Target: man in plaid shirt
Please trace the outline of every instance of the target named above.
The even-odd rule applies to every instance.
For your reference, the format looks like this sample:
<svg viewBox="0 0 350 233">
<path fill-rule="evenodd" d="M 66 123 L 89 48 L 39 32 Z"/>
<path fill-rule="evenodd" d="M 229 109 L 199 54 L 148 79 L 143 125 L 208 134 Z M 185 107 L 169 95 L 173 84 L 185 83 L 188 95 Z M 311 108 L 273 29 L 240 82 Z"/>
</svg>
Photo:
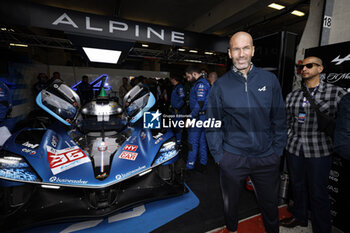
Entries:
<svg viewBox="0 0 350 233">
<path fill-rule="evenodd" d="M 312 107 L 300 88 L 288 94 L 286 101 L 287 119 L 289 130 L 287 144 L 287 159 L 289 170 L 294 202 L 293 211 L 293 217 L 281 220 L 281 225 L 286 227 L 307 226 L 308 218 L 308 200 L 310 200 L 312 228 L 314 232 L 320 233 L 325 232 L 331 233 L 331 226 L 330 203 L 328 193 L 328 178 L 331 166 L 331 155 L 333 152 L 333 145 L 332 138 L 328 136 L 323 132 L 318 129 L 317 117 L 316 112 Z M 320 80 L 320 74 L 323 70 L 322 59 L 315 57 L 306 57 L 300 66 L 303 83 L 321 112 L 334 119 L 337 111 L 337 106 L 342 97 L 347 92 L 343 89 Z"/>
</svg>

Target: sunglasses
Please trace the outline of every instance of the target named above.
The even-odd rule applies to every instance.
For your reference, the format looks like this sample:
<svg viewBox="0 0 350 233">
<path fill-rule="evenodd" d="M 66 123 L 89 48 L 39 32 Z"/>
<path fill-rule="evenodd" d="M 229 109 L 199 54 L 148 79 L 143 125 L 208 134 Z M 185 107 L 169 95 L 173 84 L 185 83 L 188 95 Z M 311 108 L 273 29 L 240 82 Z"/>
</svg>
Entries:
<svg viewBox="0 0 350 233">
<path fill-rule="evenodd" d="M 304 66 L 309 69 L 313 68 L 314 65 L 319 66 L 320 66 L 320 64 L 314 63 L 309 63 L 305 64 L 300 64 L 296 65 L 297 68 L 301 70 L 305 67 Z"/>
</svg>

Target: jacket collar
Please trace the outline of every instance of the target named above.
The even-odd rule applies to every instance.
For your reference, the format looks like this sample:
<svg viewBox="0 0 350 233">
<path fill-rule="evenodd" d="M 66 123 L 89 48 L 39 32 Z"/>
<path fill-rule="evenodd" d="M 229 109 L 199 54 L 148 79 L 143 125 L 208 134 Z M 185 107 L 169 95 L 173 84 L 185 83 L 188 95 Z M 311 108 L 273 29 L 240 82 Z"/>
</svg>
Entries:
<svg viewBox="0 0 350 233">
<path fill-rule="evenodd" d="M 196 83 L 200 82 L 202 79 L 205 79 L 203 75 L 199 77 L 195 82 Z"/>
<path fill-rule="evenodd" d="M 327 83 L 321 80 L 320 81 L 317 91 L 320 92 L 325 92 L 327 87 L 326 88 L 327 84 Z M 305 87 L 305 83 L 302 81 L 301 85 L 304 85 Z"/>
<path fill-rule="evenodd" d="M 321 92 L 325 92 L 326 90 L 326 85 L 327 83 L 321 80 L 319 86 L 318 91 Z"/>
<path fill-rule="evenodd" d="M 231 70 L 231 71 L 233 75 L 233 76 L 237 76 L 241 78 L 243 79 L 241 80 L 247 80 L 249 75 L 250 77 L 254 72 L 255 74 L 256 68 L 253 64 L 252 62 L 251 65 L 250 69 L 247 74 L 247 78 L 244 77 L 242 73 L 233 66 Z"/>
<path fill-rule="evenodd" d="M 246 78 L 252 70 L 254 66 L 252 62 L 250 62 L 250 68 L 248 72 L 247 71 L 247 76 L 245 77 L 242 72 L 240 72 L 233 64 L 232 69 L 233 71 L 243 77 Z"/>
</svg>

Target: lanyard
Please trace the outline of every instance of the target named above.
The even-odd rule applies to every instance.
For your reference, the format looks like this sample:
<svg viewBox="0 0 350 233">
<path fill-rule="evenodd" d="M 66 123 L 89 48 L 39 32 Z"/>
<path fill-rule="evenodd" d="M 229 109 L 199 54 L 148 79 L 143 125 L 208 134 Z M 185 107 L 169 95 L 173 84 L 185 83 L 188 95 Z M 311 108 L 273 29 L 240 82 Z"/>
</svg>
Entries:
<svg viewBox="0 0 350 233">
<path fill-rule="evenodd" d="M 302 108 L 305 108 L 306 104 L 310 103 L 309 102 L 305 96 L 303 98 Z M 320 84 L 318 84 L 312 92 L 311 94 L 311 98 L 313 98 Z"/>
</svg>

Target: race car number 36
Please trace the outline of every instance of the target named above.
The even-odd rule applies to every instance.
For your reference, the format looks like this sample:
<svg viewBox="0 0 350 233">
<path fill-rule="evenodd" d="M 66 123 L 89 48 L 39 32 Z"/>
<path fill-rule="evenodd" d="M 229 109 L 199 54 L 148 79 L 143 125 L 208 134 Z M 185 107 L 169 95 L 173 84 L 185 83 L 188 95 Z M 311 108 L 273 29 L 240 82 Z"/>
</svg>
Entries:
<svg viewBox="0 0 350 233">
<path fill-rule="evenodd" d="M 78 147 L 77 146 L 68 148 L 61 150 L 56 150 L 48 146 L 47 150 L 48 152 L 48 157 L 49 163 L 51 170 L 54 175 L 85 163 L 90 162 L 90 159 L 84 154 L 82 150 Z"/>
</svg>

